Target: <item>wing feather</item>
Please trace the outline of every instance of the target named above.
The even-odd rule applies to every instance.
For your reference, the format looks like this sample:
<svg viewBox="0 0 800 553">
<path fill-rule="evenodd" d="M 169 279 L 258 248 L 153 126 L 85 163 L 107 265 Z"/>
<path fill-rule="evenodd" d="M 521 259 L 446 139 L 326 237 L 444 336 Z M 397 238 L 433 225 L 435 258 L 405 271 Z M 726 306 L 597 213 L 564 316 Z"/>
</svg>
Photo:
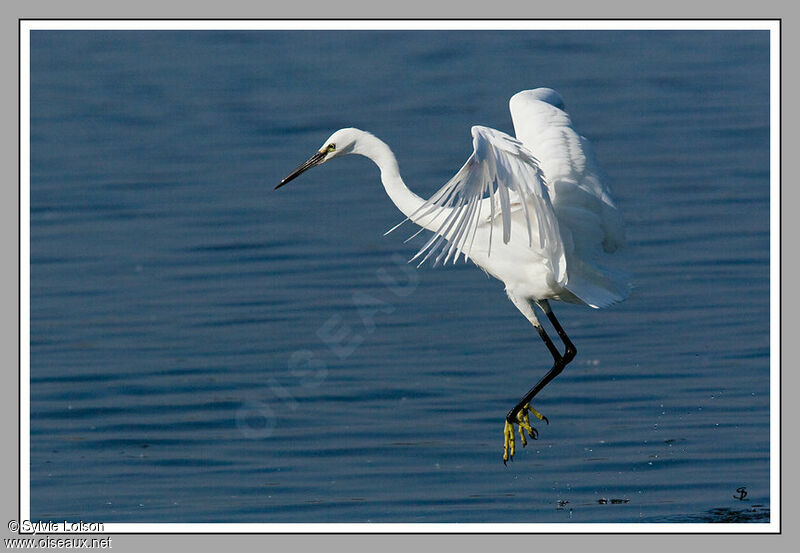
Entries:
<svg viewBox="0 0 800 553">
<path fill-rule="evenodd" d="M 556 217 L 565 247 L 565 258 L 569 268 L 569 275 L 563 285 L 575 296 L 588 305 L 595 307 L 602 307 L 624 299 L 630 290 L 627 274 L 600 266 L 608 260 L 608 255 L 623 245 L 625 239 L 622 218 L 613 199 L 607 180 L 597 162 L 587 139 L 578 133 L 565 109 L 561 96 L 552 89 L 541 88 L 519 92 L 512 97 L 509 104 L 516 135 L 523 144 L 539 156 L 541 167 L 546 175 L 552 213 Z"/>
<path fill-rule="evenodd" d="M 435 265 L 446 264 L 451 258 L 454 264 L 461 254 L 465 260 L 469 258 L 480 226 L 489 225 L 489 242 L 486 246 L 490 256 L 495 222 L 499 216 L 502 227 L 502 241 L 507 244 L 512 238 L 512 215 L 521 212 L 527 232 L 528 246 L 544 251 L 554 270 L 558 281 L 565 268 L 563 246 L 558 225 L 543 174 L 535 157 L 521 142 L 503 132 L 476 125 L 472 130 L 474 151 L 459 171 L 440 189 L 407 219 L 414 220 L 442 211 L 443 216 L 434 233 L 411 261 L 421 259 L 420 266 L 433 257 Z M 538 235 L 538 243 L 534 247 L 534 234 Z"/>
</svg>

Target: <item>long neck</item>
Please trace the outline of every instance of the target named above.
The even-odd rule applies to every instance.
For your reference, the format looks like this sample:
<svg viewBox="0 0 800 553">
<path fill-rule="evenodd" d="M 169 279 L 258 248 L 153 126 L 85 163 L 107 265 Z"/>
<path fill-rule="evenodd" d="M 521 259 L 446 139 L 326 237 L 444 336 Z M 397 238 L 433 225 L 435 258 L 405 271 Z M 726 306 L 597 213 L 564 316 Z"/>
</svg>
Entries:
<svg viewBox="0 0 800 553">
<path fill-rule="evenodd" d="M 430 230 L 437 230 L 443 219 L 439 217 L 444 208 L 438 208 L 431 212 L 429 207 L 421 209 L 426 201 L 414 193 L 406 186 L 400 175 L 397 160 L 388 145 L 373 135 L 362 131 L 364 135 L 360 135 L 352 153 L 362 155 L 372 160 L 380 169 L 382 183 L 389 197 L 398 208 L 404 214 L 415 223 Z"/>
</svg>

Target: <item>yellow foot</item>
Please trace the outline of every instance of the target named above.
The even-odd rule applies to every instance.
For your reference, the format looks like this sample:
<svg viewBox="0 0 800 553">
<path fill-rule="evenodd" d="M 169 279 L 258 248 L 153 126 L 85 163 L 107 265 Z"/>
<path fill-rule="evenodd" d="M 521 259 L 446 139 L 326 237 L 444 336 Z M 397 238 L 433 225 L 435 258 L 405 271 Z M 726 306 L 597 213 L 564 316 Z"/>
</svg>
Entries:
<svg viewBox="0 0 800 553">
<path fill-rule="evenodd" d="M 549 424 L 549 420 L 527 403 L 516 415 L 516 420 L 513 424 L 506 419 L 504 429 L 504 453 L 503 458 L 504 464 L 513 459 L 515 451 L 515 435 L 514 424 L 519 425 L 518 429 L 523 447 L 527 446 L 527 440 L 525 436 L 525 431 L 534 440 L 538 438 L 538 432 L 530 423 L 530 414 L 534 415 L 538 420 L 542 420 Z"/>
</svg>

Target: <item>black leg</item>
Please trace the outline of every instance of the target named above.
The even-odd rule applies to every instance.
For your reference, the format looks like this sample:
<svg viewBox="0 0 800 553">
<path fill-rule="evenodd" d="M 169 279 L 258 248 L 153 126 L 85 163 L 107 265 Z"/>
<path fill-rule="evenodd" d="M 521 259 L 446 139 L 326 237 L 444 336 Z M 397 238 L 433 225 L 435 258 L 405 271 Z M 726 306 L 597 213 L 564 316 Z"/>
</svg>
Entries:
<svg viewBox="0 0 800 553">
<path fill-rule="evenodd" d="M 566 349 L 564 355 L 563 354 L 564 365 L 568 364 L 575 356 L 577 352 L 576 348 L 569 338 L 552 311 L 546 299 L 538 302 L 537 304 L 547 316 L 553 326 L 564 344 Z"/>
<path fill-rule="evenodd" d="M 552 380 L 561 373 L 564 367 L 575 357 L 577 350 L 556 318 L 546 301 L 537 301 L 536 303 L 548 317 L 565 346 L 565 352 L 562 356 L 542 326 L 535 326 L 538 332 L 554 359 L 554 365 L 545 375 L 524 397 L 508 414 L 506 420 L 510 423 L 515 423 L 517 415 L 522 408 L 526 405 Z"/>
</svg>

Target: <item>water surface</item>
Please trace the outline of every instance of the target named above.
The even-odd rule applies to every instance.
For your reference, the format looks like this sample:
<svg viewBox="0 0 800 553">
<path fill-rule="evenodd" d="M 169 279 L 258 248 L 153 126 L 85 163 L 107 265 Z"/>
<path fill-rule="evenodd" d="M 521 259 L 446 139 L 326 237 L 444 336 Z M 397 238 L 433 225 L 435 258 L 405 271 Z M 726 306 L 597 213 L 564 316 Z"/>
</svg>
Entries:
<svg viewBox="0 0 800 553">
<path fill-rule="evenodd" d="M 34 519 L 122 522 L 761 522 L 769 520 L 769 301 L 768 34 L 762 32 L 55 32 L 33 32 L 31 46 L 31 514 Z M 512 131 L 506 100 L 520 89 L 552 86 L 561 92 L 577 126 L 594 144 L 628 224 L 629 247 L 619 255 L 619 266 L 632 272 L 635 289 L 628 301 L 602 312 L 555 303 L 554 309 L 580 351 L 575 361 L 539 397 L 537 406 L 552 423 L 505 468 L 501 462 L 503 415 L 551 365 L 545 346 L 503 293 L 503 286 L 470 265 L 409 273 L 405 263 L 419 243 L 402 243 L 412 230 L 381 236 L 402 217 L 382 190 L 377 169 L 362 158 L 348 158 L 312 171 L 277 193 L 271 188 L 340 126 L 371 130 L 393 147 L 410 188 L 429 195 L 454 174 L 471 151 L 470 125 L 481 124 Z M 748 493 L 744 502 L 733 498 L 742 486 Z"/>
</svg>

